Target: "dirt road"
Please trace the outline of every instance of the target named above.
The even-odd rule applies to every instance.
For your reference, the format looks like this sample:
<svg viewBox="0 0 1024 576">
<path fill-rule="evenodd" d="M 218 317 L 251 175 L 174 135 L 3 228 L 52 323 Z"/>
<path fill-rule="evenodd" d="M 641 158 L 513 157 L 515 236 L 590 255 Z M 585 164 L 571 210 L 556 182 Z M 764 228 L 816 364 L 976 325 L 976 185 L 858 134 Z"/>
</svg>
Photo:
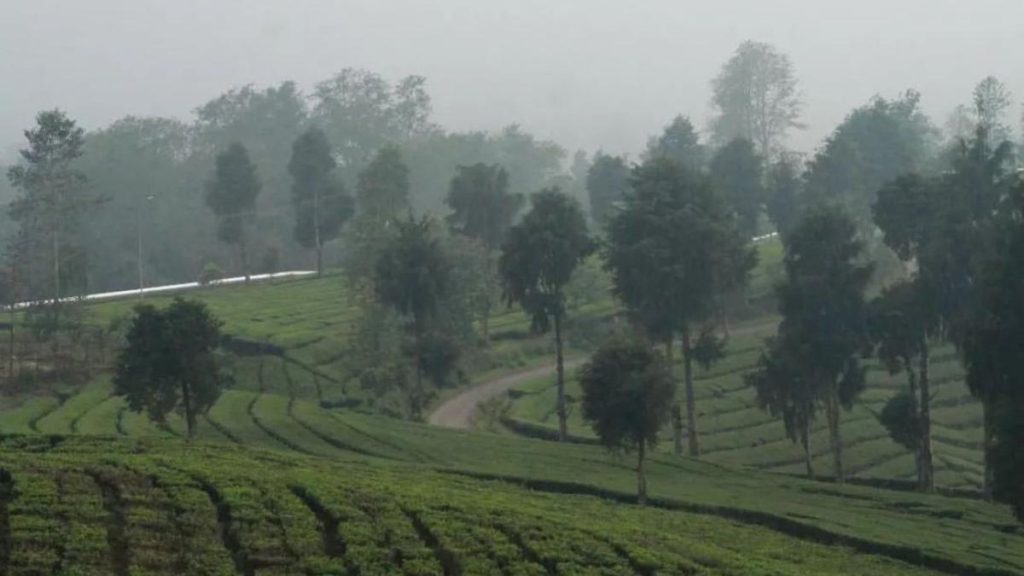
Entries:
<svg viewBox="0 0 1024 576">
<path fill-rule="evenodd" d="M 514 373 L 479 384 L 446 401 L 429 416 L 429 424 L 452 428 L 471 429 L 477 406 L 489 399 L 504 393 L 517 385 L 554 374 L 556 368 L 554 363 L 536 368 Z M 565 361 L 565 368 L 568 378 L 570 370 L 580 365 L 582 359 L 574 359 Z"/>
</svg>

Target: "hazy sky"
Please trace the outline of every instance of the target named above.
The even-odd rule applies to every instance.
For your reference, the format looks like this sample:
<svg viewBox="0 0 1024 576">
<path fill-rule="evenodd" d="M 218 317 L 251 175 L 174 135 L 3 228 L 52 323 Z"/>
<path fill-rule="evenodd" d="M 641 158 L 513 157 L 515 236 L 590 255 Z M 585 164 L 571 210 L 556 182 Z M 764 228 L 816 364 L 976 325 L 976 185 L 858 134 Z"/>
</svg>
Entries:
<svg viewBox="0 0 1024 576">
<path fill-rule="evenodd" d="M 126 114 L 187 117 L 191 109 L 230 88 L 247 83 L 265 85 L 292 78 L 305 88 L 345 67 L 365 67 L 393 78 L 409 74 L 426 75 L 438 122 L 451 129 L 494 129 L 516 121 L 537 135 L 576 148 L 636 153 L 647 138 L 678 113 L 688 114 L 702 127 L 708 116 L 709 81 L 740 42 L 746 39 L 766 40 L 791 57 L 800 78 L 808 129 L 794 136 L 792 145 L 811 151 L 845 114 L 874 94 L 893 95 L 911 86 L 922 92 L 925 109 L 940 122 L 955 104 L 969 101 L 971 88 L 981 78 L 992 73 L 1005 81 L 1015 94 L 1015 120 L 1019 119 L 1024 88 L 1024 0 L 397 0 L 3 0 L 0 12 L 0 152 L 10 153 L 37 110 L 60 106 L 88 128 L 98 128 Z"/>
</svg>

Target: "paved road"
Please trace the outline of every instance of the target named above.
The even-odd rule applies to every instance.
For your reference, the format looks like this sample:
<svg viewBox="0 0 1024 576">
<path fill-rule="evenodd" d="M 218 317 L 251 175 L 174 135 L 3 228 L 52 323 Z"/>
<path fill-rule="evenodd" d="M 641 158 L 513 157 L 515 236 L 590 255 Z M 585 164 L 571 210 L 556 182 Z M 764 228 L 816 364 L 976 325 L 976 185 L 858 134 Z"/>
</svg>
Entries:
<svg viewBox="0 0 1024 576">
<path fill-rule="evenodd" d="M 454 397 L 446 401 L 429 416 L 429 424 L 451 428 L 468 429 L 472 428 L 477 406 L 489 399 L 504 393 L 517 385 L 555 374 L 555 364 L 551 364 L 503 376 L 480 384 L 466 390 Z M 565 370 L 568 372 L 582 363 L 582 359 L 573 359 L 565 361 Z"/>
</svg>

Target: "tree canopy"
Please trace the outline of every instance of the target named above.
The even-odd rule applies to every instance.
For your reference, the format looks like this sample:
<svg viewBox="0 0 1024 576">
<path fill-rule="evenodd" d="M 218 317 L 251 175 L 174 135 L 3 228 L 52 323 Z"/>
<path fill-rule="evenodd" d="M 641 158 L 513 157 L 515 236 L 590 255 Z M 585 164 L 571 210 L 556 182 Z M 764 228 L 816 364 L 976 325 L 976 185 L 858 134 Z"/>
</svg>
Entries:
<svg viewBox="0 0 1024 576">
<path fill-rule="evenodd" d="M 453 229 L 460 233 L 479 240 L 489 249 L 494 250 L 499 248 L 524 201 L 522 195 L 510 194 L 508 172 L 499 165 L 489 165 L 478 163 L 471 166 L 460 166 L 450 184 L 446 202 L 453 212 L 447 219 Z"/>
</svg>

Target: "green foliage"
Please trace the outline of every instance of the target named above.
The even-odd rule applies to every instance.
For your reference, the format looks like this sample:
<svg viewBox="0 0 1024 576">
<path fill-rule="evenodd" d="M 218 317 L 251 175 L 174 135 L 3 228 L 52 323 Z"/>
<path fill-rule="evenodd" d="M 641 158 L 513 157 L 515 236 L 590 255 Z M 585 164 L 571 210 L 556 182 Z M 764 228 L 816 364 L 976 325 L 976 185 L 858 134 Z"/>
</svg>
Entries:
<svg viewBox="0 0 1024 576">
<path fill-rule="evenodd" d="M 478 163 L 471 166 L 459 166 L 456 174 L 451 181 L 446 203 L 452 211 L 447 220 L 455 231 L 480 241 L 490 250 L 498 250 L 524 201 L 523 195 L 509 194 L 508 189 L 509 185 L 508 172 L 499 165 L 488 165 Z"/>
<path fill-rule="evenodd" d="M 520 223 L 511 228 L 502 249 L 498 267 L 508 304 L 519 303 L 531 318 L 533 329 L 547 331 L 552 321 L 564 315 L 566 306 L 564 290 L 575 270 L 595 248 L 594 242 L 589 235 L 583 214 L 577 202 L 556 189 L 546 189 L 532 195 L 532 208 Z"/>
<path fill-rule="evenodd" d="M 588 195 L 590 211 L 590 215 L 593 221 L 604 225 L 615 212 L 616 205 L 621 202 L 628 190 L 630 169 L 624 157 L 608 155 L 598 151 L 586 175 L 586 188 Z"/>
<path fill-rule="evenodd" d="M 398 218 L 409 208 L 409 170 L 403 162 L 398 147 L 387 146 L 378 150 L 372 161 L 359 173 L 356 198 L 360 216 L 380 226 L 392 222 Z"/>
<path fill-rule="evenodd" d="M 709 164 L 709 174 L 712 181 L 737 215 L 737 225 L 741 233 L 749 237 L 757 236 L 759 220 L 765 195 L 763 187 L 763 160 L 757 153 L 752 142 L 738 137 L 716 151 Z"/>
<path fill-rule="evenodd" d="M 262 188 L 262 183 L 245 147 L 241 143 L 235 142 L 230 145 L 227 150 L 217 155 L 214 172 L 206 187 L 206 203 L 218 219 L 217 237 L 222 241 L 239 247 L 243 272 L 248 278 L 249 272 L 247 256 L 247 229 L 254 217 L 255 201 Z"/>
<path fill-rule="evenodd" d="M 786 281 L 778 286 L 779 310 L 782 316 L 777 343 L 782 349 L 779 365 L 784 373 L 793 370 L 813 388 L 815 400 L 823 402 L 828 416 L 835 461 L 834 466 L 836 477 L 842 481 L 843 473 L 839 433 L 840 405 L 848 409 L 864 386 L 864 373 L 858 359 L 868 348 L 867 320 L 864 291 L 872 272 L 872 266 L 859 263 L 862 253 L 862 244 L 857 238 L 854 222 L 839 208 L 820 205 L 808 210 L 801 221 L 785 240 L 785 257 Z M 801 389 L 802 409 L 806 409 L 807 399 Z M 778 383 L 780 379 L 770 378 L 767 384 Z"/>
<path fill-rule="evenodd" d="M 626 196 L 624 207 L 609 223 L 606 262 L 612 275 L 614 291 L 635 319 L 655 341 L 670 339 L 671 335 L 701 322 L 711 313 L 712 301 L 716 291 L 729 288 L 737 277 L 744 277 L 753 266 L 754 258 L 745 241 L 737 237 L 733 223 L 706 178 L 686 171 L 672 160 L 656 158 L 634 170 L 632 193 Z"/>
<path fill-rule="evenodd" d="M 177 298 L 167 309 L 160 310 L 148 304 L 138 305 L 126 338 L 127 346 L 119 355 L 114 381 L 116 394 L 125 397 L 130 408 L 137 413 L 146 410 L 151 420 L 163 423 L 171 411 L 177 409 L 184 411 L 190 437 L 194 434 L 197 416 L 206 412 L 216 401 L 224 384 L 215 351 L 219 343 L 221 322 L 212 317 L 204 303 Z"/>
<path fill-rule="evenodd" d="M 203 286 L 207 286 L 213 282 L 223 279 L 225 276 L 224 270 L 214 262 L 206 262 L 202 268 L 197 279 L 198 283 Z"/>
<path fill-rule="evenodd" d="M 679 115 L 675 117 L 663 130 L 659 136 L 650 138 L 647 143 L 647 147 L 641 157 L 645 163 L 660 158 L 664 158 L 675 162 L 686 169 L 693 172 L 701 171 L 706 165 L 708 152 L 705 146 L 700 143 L 698 134 L 689 117 Z"/>
<path fill-rule="evenodd" d="M 768 166 L 767 175 L 767 183 L 765 189 L 765 211 L 781 236 L 785 236 L 792 228 L 797 220 L 803 191 L 803 182 L 797 158 L 791 156 L 783 155 L 777 160 Z"/>
<path fill-rule="evenodd" d="M 322 274 L 322 245 L 337 237 L 343 223 L 351 217 L 354 211 L 353 201 L 339 178 L 332 173 L 337 164 L 332 154 L 331 146 L 322 130 L 313 126 L 300 136 L 293 145 L 288 171 L 292 177 L 292 199 L 296 212 L 295 239 L 302 246 L 316 248 L 318 257 L 317 270 Z"/>
<path fill-rule="evenodd" d="M 900 392 L 888 400 L 879 415 L 879 421 L 885 427 L 893 441 L 910 450 L 916 452 L 919 448 L 921 441 L 921 429 L 918 421 L 919 417 L 916 400 L 907 392 Z"/>
<path fill-rule="evenodd" d="M 871 207 L 878 191 L 883 185 L 900 175 L 917 170 L 928 160 L 932 150 L 933 129 L 929 120 L 920 109 L 920 93 L 909 91 L 890 101 L 877 95 L 867 104 L 852 111 L 827 139 L 825 144 L 808 164 L 806 178 L 807 193 L 813 198 L 836 201 L 844 205 L 859 227 L 866 229 L 870 223 Z"/>
</svg>

